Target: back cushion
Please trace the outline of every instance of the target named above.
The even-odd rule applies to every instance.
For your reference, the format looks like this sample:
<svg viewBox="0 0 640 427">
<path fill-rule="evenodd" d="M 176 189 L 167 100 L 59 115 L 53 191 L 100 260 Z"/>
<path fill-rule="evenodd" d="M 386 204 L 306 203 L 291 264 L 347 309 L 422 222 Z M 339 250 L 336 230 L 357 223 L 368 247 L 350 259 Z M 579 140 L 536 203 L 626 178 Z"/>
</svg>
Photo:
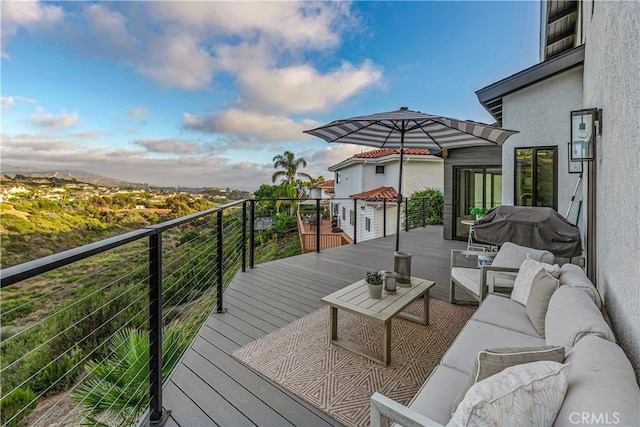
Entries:
<svg viewBox="0 0 640 427">
<path fill-rule="evenodd" d="M 588 278 L 582 268 L 574 264 L 564 264 L 560 269 L 560 274 L 559 278 L 561 286 L 569 286 L 579 288 L 586 292 L 591 298 L 600 310 L 602 307 L 602 300 L 597 290 L 593 284 Z"/>
<path fill-rule="evenodd" d="M 528 254 L 531 259 L 549 264 L 553 264 L 554 260 L 554 256 L 551 252 L 544 250 L 540 250 L 518 245 L 511 242 L 505 242 L 496 255 L 492 264 L 494 266 L 514 268 L 519 268 L 522 263 L 527 257 Z"/>
<path fill-rule="evenodd" d="M 615 336 L 600 312 L 587 293 L 580 289 L 567 286 L 560 286 L 551 297 L 545 319 L 546 345 L 564 345 L 568 352 L 584 335 L 595 335 L 615 343 Z"/>
</svg>

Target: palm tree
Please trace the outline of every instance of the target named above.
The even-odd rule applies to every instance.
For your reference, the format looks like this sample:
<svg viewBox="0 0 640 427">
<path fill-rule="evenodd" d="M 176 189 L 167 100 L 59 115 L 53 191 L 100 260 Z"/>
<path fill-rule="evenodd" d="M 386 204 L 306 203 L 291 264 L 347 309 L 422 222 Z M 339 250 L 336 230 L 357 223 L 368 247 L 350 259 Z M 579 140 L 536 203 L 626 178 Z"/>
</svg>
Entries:
<svg viewBox="0 0 640 427">
<path fill-rule="evenodd" d="M 286 182 L 289 186 L 293 184 L 296 175 L 307 179 L 311 179 L 311 176 L 302 172 L 298 172 L 299 166 L 306 167 L 308 162 L 303 158 L 296 158 L 293 152 L 287 150 L 283 154 L 279 154 L 273 157 L 274 168 L 283 170 L 276 171 L 272 176 L 272 182 L 276 182 L 277 179 L 282 177 L 284 182 Z"/>
</svg>

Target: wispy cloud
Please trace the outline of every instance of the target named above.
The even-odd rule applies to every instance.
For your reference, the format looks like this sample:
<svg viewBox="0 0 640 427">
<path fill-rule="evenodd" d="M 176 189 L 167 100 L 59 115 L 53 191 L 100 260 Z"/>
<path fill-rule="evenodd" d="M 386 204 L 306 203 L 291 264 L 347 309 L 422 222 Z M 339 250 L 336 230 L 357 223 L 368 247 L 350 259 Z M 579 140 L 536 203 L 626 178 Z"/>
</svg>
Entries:
<svg viewBox="0 0 640 427">
<path fill-rule="evenodd" d="M 216 150 L 212 144 L 208 144 L 198 143 L 194 141 L 177 138 L 167 138 L 154 140 L 147 139 L 137 140 L 134 143 L 145 148 L 148 152 L 153 153 L 178 154 L 185 155 L 190 155 L 208 153 L 212 153 L 216 151 L 224 151 L 221 149 Z"/>
<path fill-rule="evenodd" d="M 31 117 L 31 121 L 34 125 L 45 128 L 60 129 L 68 128 L 73 126 L 79 122 L 80 118 L 77 112 L 68 113 L 63 111 L 60 115 L 55 115 L 43 112 L 42 108 L 38 108 L 38 111 Z"/>
<path fill-rule="evenodd" d="M 10 38 L 16 34 L 18 28 L 23 27 L 32 30 L 41 27 L 46 27 L 61 22 L 64 17 L 62 6 L 48 5 L 36 0 L 23 0 L 21 1 L 3 1 L 1 4 L 1 32 L 0 36 L 1 42 L 1 57 L 6 58 L 10 57 L 6 51 L 6 46 Z"/>
<path fill-rule="evenodd" d="M 6 109 L 10 109 L 14 108 L 17 103 L 23 103 L 34 104 L 37 102 L 30 98 L 23 97 L 19 96 L 2 96 L 1 101 L 2 108 Z"/>
<path fill-rule="evenodd" d="M 148 107 L 144 106 L 139 106 L 128 110 L 127 115 L 130 119 L 141 120 L 145 118 L 149 111 Z"/>
</svg>

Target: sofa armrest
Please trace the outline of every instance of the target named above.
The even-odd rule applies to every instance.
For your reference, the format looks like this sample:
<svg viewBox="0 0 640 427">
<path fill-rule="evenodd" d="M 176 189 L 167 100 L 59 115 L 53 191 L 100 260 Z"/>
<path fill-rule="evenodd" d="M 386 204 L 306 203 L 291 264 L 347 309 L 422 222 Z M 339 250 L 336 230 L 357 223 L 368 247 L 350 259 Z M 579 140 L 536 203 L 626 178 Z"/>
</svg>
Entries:
<svg viewBox="0 0 640 427">
<path fill-rule="evenodd" d="M 480 283 L 481 301 L 486 297 L 487 291 L 490 293 L 494 293 L 494 280 L 488 280 L 490 274 L 495 279 L 496 277 L 500 277 L 514 280 L 520 268 L 504 267 L 490 265 L 486 265 L 481 267 L 481 285 Z"/>
<path fill-rule="evenodd" d="M 442 427 L 442 425 L 391 399 L 377 392 L 371 396 L 370 423 L 370 427 L 382 427 L 387 425 L 384 419 L 388 419 L 405 427 Z"/>
<path fill-rule="evenodd" d="M 476 256 L 487 255 L 487 252 L 481 251 L 464 250 L 456 249 L 451 249 L 451 258 L 450 267 L 453 268 L 459 266 L 463 266 L 468 267 L 468 264 L 458 264 L 458 256 L 461 255 L 466 257 L 471 256 Z"/>
</svg>

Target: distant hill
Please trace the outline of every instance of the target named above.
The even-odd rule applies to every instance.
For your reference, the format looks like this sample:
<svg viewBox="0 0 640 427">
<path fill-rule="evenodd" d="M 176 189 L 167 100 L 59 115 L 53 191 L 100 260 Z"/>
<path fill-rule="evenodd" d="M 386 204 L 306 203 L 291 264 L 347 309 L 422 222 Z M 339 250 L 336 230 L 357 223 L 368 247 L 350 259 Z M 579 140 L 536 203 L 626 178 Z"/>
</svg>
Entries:
<svg viewBox="0 0 640 427">
<path fill-rule="evenodd" d="M 197 193 L 202 192 L 230 200 L 237 200 L 253 197 L 250 192 L 239 190 L 216 188 L 165 187 L 159 187 L 144 183 L 134 183 L 98 175 L 84 171 L 70 170 L 47 170 L 30 167 L 10 165 L 11 164 L 0 164 L 0 175 L 8 177 L 12 179 L 19 175 L 30 178 L 55 178 L 66 181 L 76 181 L 104 187 L 112 187 L 158 191 L 175 192 L 183 191 L 189 193 Z"/>
</svg>

